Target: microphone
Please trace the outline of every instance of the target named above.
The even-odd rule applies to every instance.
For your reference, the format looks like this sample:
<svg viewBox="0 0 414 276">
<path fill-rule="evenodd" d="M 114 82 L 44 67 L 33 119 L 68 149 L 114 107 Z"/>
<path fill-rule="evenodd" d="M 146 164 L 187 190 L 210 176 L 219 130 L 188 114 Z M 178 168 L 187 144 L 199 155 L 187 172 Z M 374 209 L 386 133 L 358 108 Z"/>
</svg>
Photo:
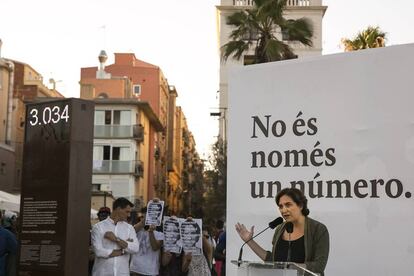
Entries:
<svg viewBox="0 0 414 276">
<path fill-rule="evenodd" d="M 245 242 L 243 244 L 240 249 L 238 261 L 238 264 L 239 268 L 242 262 L 242 258 L 243 250 L 244 245 L 246 244 L 265 231 L 270 228 L 273 229 L 277 226 L 283 223 L 283 219 L 280 217 L 279 217 L 274 220 L 270 222 L 269 221 L 268 227 L 263 230 Z"/>
<path fill-rule="evenodd" d="M 291 240 L 290 235 L 293 231 L 293 229 L 294 227 L 292 222 L 288 222 L 285 224 L 285 228 L 288 234 L 289 239 L 288 242 L 288 249 L 287 258 L 287 262 L 290 262 L 291 256 Z"/>
</svg>

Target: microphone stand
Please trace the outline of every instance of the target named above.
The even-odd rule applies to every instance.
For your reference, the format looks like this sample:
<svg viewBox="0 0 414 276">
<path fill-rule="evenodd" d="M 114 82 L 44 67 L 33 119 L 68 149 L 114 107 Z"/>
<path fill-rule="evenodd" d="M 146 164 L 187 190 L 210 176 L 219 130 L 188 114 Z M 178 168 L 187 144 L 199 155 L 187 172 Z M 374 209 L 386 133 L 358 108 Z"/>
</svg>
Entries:
<svg viewBox="0 0 414 276">
<path fill-rule="evenodd" d="M 287 222 L 286 225 L 286 229 L 285 229 L 288 234 L 288 248 L 286 264 L 288 264 L 290 262 L 291 258 L 291 233 L 293 233 L 293 230 L 294 226 L 292 222 Z M 287 267 L 287 266 L 288 265 L 284 266 Z"/>
<path fill-rule="evenodd" d="M 287 259 L 286 263 L 289 263 L 291 259 L 291 233 L 288 233 L 288 248 Z"/>
<path fill-rule="evenodd" d="M 262 233 L 271 227 L 269 226 L 263 230 L 245 242 L 243 244 L 240 249 L 239 254 L 238 262 L 237 263 L 239 268 L 242 262 L 242 258 L 243 250 L 244 245 L 246 244 Z"/>
</svg>

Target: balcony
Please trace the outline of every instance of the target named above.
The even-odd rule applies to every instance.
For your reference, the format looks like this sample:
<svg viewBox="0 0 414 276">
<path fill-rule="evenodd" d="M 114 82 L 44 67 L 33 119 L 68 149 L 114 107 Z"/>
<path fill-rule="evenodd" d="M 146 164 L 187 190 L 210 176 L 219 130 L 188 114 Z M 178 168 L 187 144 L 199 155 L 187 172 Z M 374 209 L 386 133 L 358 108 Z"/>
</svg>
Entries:
<svg viewBox="0 0 414 276">
<path fill-rule="evenodd" d="M 322 4 L 322 0 L 287 0 L 287 6 L 291 7 L 293 6 L 297 6 L 301 7 L 306 6 L 321 6 Z M 254 1 L 252 0 L 227 0 L 226 3 L 231 1 L 234 7 L 235 6 L 252 6 L 254 5 Z"/>
<path fill-rule="evenodd" d="M 233 0 L 233 5 L 236 6 L 252 6 L 254 5 L 254 1 L 252 0 Z"/>
<path fill-rule="evenodd" d="M 113 160 L 93 160 L 93 174 L 132 174 L 138 177 L 143 177 L 144 173 L 144 165 L 142 161 L 138 160 L 127 161 Z"/>
<path fill-rule="evenodd" d="M 94 125 L 94 138 L 107 139 L 129 139 L 131 138 L 141 142 L 144 140 L 144 127 L 140 124 L 136 125 Z"/>
</svg>

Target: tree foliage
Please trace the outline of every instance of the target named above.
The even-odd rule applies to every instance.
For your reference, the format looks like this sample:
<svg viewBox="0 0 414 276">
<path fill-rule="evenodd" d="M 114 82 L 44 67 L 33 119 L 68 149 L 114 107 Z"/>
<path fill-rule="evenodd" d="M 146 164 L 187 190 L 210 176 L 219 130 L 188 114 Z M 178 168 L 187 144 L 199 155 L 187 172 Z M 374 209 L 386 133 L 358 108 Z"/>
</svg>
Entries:
<svg viewBox="0 0 414 276">
<path fill-rule="evenodd" d="M 352 39 L 344 38 L 341 41 L 344 48 L 346 52 L 350 51 L 354 51 L 364 49 L 374 48 L 385 47 L 386 33 L 380 30 L 379 26 L 375 27 L 369 26 L 367 28 L 361 31 Z"/>
<path fill-rule="evenodd" d="M 287 0 L 254 0 L 255 4 L 253 8 L 236 12 L 227 17 L 227 25 L 234 27 L 229 37 L 229 42 L 223 45 L 221 49 L 222 60 L 225 61 L 230 57 L 240 60 L 250 49 L 254 49 L 254 54 L 251 63 L 261 63 L 296 58 L 292 48 L 279 37 L 282 35 L 290 41 L 295 41 L 307 46 L 312 46 L 312 42 L 313 30 L 311 22 L 305 18 L 295 19 L 285 19 L 283 13 L 286 8 Z"/>
<path fill-rule="evenodd" d="M 226 211 L 226 198 L 227 176 L 227 155 L 226 144 L 222 140 L 218 140 L 212 147 L 212 153 L 209 159 L 210 168 L 204 172 L 204 176 L 206 191 L 203 209 L 205 223 L 212 225 L 217 219 L 221 219 L 225 221 Z"/>
</svg>

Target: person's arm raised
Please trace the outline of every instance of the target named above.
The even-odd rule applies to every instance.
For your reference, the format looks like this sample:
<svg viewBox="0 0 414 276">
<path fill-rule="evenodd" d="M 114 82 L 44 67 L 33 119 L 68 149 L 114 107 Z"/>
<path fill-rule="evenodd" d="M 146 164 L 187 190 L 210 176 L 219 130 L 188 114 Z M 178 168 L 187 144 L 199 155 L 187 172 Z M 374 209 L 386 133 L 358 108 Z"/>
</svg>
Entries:
<svg viewBox="0 0 414 276">
<path fill-rule="evenodd" d="M 151 225 L 148 230 L 149 238 L 151 247 L 153 251 L 156 251 L 160 249 L 163 243 L 163 241 L 162 240 L 158 240 L 156 239 L 154 231 L 155 231 L 156 227 L 155 225 Z"/>
<path fill-rule="evenodd" d="M 237 223 L 235 226 L 236 230 L 240 237 L 244 242 L 248 241 L 247 244 L 253 251 L 256 255 L 264 261 L 266 260 L 267 251 L 265 250 L 258 244 L 253 240 L 249 240 L 253 237 L 254 233 L 254 226 L 251 227 L 250 231 L 246 228 L 244 224 Z"/>
</svg>

